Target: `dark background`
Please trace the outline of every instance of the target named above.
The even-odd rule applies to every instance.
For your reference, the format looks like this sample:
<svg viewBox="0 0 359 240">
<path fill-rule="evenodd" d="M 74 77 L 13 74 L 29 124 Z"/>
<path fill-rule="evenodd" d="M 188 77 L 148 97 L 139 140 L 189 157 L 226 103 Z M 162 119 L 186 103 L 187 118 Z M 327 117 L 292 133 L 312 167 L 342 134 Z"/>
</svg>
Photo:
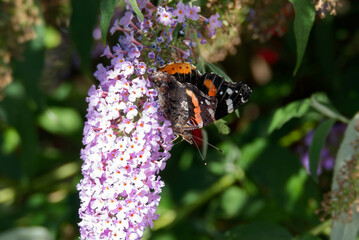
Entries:
<svg viewBox="0 0 359 240">
<path fill-rule="evenodd" d="M 175 145 L 171 151 L 172 155 L 161 175 L 165 183 L 158 212 L 160 216 L 152 230 L 146 233 L 144 239 L 227 239 L 238 239 L 235 234 L 243 236 L 248 232 L 258 234 L 252 239 L 272 239 L 268 236 L 278 236 L 273 239 L 287 239 L 312 235 L 312 239 L 328 239 L 329 223 L 320 221 L 315 212 L 319 207 L 324 193 L 330 190 L 332 170 L 322 170 L 318 184 L 314 182 L 301 163 L 298 147 L 308 148 L 303 138 L 324 119 L 322 114 L 312 111 L 299 118 L 293 119 L 271 134 L 267 133 L 274 111 L 294 101 L 310 97 L 314 93 L 320 92 L 326 95 L 338 111 L 348 118 L 352 118 L 359 106 L 359 34 L 357 21 L 359 8 L 359 2 L 352 0 L 347 10 L 335 16 L 317 17 L 311 33 L 303 63 L 297 74 L 293 76 L 296 59 L 296 49 L 292 24 L 293 16 L 289 14 L 284 36 L 274 36 L 264 42 L 253 40 L 249 34 L 241 36 L 241 44 L 236 46 L 236 55 L 227 55 L 223 61 L 216 63 L 235 81 L 243 81 L 252 87 L 253 92 L 249 102 L 241 107 L 239 119 L 233 114 L 225 118 L 232 132 L 222 136 L 214 125 L 205 128 L 209 142 L 223 150 L 223 154 L 210 147 L 206 159 L 208 165 L 204 166 L 195 147 L 184 142 Z M 57 239 L 76 239 L 78 235 L 78 216 L 79 200 L 76 185 L 82 177 L 80 172 L 81 162 L 79 156 L 87 105 L 85 99 L 90 86 L 97 83 L 92 75 L 100 58 L 103 47 L 99 41 L 93 39 L 92 32 L 98 20 L 99 4 L 95 1 L 55 1 L 58 5 L 39 3 L 43 23 L 35 27 L 37 38 L 26 43 L 23 51 L 11 59 L 12 81 L 3 92 L 0 108 L 0 234 L 12 230 L 16 233 L 19 227 L 42 226 L 45 233 Z M 268 70 L 262 82 L 254 73 L 264 68 Z M 226 231 L 233 231 L 227 236 Z"/>
</svg>

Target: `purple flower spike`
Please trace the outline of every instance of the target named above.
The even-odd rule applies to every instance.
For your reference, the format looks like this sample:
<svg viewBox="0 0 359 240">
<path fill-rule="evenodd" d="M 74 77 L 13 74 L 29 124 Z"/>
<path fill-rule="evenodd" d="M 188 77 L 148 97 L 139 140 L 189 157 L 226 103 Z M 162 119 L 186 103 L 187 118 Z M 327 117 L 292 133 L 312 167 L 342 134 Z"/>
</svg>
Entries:
<svg viewBox="0 0 359 240">
<path fill-rule="evenodd" d="M 81 157 L 84 162 L 82 168 L 83 178 L 77 187 L 80 192 L 81 206 L 79 210 L 81 239 L 138 239 L 142 237 L 144 229 L 148 226 L 152 226 L 158 216 L 155 212 L 160 200 L 159 194 L 164 184 L 156 174 L 165 167 L 166 161 L 170 156 L 169 151 L 172 147 L 172 141 L 174 135 L 169 123 L 159 112 L 153 89 L 148 88 L 146 79 L 140 75 L 145 74 L 147 66 L 144 62 L 138 62 L 133 45 L 129 44 L 125 47 L 125 54 L 115 50 L 113 56 L 107 54 L 108 57 L 112 57 L 111 66 L 105 67 L 100 63 L 94 75 L 100 82 L 99 88 L 91 87 L 87 100 L 89 104 L 83 139 L 85 147 L 81 152 Z"/>
<path fill-rule="evenodd" d="M 158 107 L 157 98 L 158 94 L 152 87 L 146 75 L 155 71 L 155 67 L 165 65 L 171 56 L 177 55 L 183 60 L 192 61 L 193 53 L 192 48 L 196 45 L 190 37 L 178 40 L 177 36 L 172 35 L 177 25 L 182 27 L 181 31 L 188 27 L 203 29 L 203 21 L 198 21 L 200 8 L 179 2 L 175 8 L 169 7 L 166 3 L 159 7 L 155 7 L 149 0 L 138 0 L 137 4 L 145 16 L 143 23 L 134 13 L 128 0 L 126 0 L 127 6 L 123 17 L 116 21 L 110 31 L 112 35 L 117 31 L 122 31 L 118 38 L 118 42 L 115 46 L 107 47 L 102 55 L 107 59 L 108 65 L 99 64 L 94 75 L 99 81 L 99 87 L 92 86 L 89 91 L 86 100 L 88 104 L 83 141 L 84 147 L 81 151 L 83 177 L 77 187 L 80 193 L 81 206 L 79 210 L 81 239 L 140 239 L 146 227 L 153 226 L 153 222 L 159 217 L 156 212 L 164 182 L 159 178 L 158 173 L 165 168 L 167 159 L 171 156 L 169 152 L 173 145 L 174 134 L 169 121 L 164 118 Z M 216 29 L 219 14 L 210 27 Z M 202 36 L 201 43 L 205 41 Z"/>
<path fill-rule="evenodd" d="M 152 224 L 158 217 L 155 213 L 160 199 L 159 194 L 164 183 L 155 174 L 165 167 L 166 161 L 170 156 L 169 151 L 172 146 L 173 133 L 169 123 L 159 115 L 158 107 L 154 100 L 154 96 L 146 87 L 147 83 L 144 78 L 136 78 L 130 83 L 123 81 L 117 81 L 113 84 L 101 84 L 97 90 L 94 86 L 90 89 L 88 99 L 89 105 L 84 134 L 84 141 L 85 147 L 80 154 L 84 162 L 82 168 L 83 178 L 77 187 L 80 192 L 81 206 L 79 213 L 82 220 L 79 225 L 82 239 L 137 239 L 141 237 L 145 227 Z M 148 99 L 141 107 L 131 104 L 144 97 Z M 102 76 L 103 67 L 99 67 L 96 76 Z M 146 67 L 142 62 L 138 67 Z M 144 72 L 141 68 L 138 72 Z M 123 101 L 127 98 L 131 101 Z M 137 116 L 141 111 L 141 117 Z"/>
</svg>

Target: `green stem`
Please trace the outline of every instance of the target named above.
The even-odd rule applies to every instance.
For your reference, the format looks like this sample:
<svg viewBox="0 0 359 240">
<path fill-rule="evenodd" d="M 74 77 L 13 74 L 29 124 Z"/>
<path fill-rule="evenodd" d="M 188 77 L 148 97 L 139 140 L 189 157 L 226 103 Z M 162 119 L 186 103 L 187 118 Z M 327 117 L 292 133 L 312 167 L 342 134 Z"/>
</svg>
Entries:
<svg viewBox="0 0 359 240">
<path fill-rule="evenodd" d="M 312 234 L 316 236 L 322 233 L 328 232 L 327 231 L 329 227 L 330 229 L 331 221 L 332 220 L 327 220 L 323 222 L 309 231 Z"/>
<path fill-rule="evenodd" d="M 326 106 L 322 104 L 315 99 L 316 98 L 312 96 L 311 99 L 311 106 L 319 112 L 326 116 L 330 118 L 336 119 L 342 122 L 347 124 L 349 123 L 349 119 L 348 119 L 339 113 L 334 111 Z"/>
</svg>

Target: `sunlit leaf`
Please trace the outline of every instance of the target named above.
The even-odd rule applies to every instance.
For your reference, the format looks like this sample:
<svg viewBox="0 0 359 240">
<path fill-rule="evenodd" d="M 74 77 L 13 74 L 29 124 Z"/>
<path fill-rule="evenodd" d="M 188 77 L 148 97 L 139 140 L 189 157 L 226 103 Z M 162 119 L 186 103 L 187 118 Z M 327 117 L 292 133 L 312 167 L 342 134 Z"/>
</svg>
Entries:
<svg viewBox="0 0 359 240">
<path fill-rule="evenodd" d="M 44 41 L 44 46 L 47 48 L 54 48 L 60 45 L 61 41 L 61 36 L 59 32 L 54 27 L 48 26 L 47 26 L 45 30 Z"/>
<path fill-rule="evenodd" d="M 11 127 L 9 127 L 3 131 L 3 136 L 2 134 L 3 140 L 3 144 L 1 147 L 1 149 L 4 154 L 8 154 L 14 150 L 20 144 L 21 140 L 21 138 L 18 132 L 15 128 Z"/>
<path fill-rule="evenodd" d="M 295 11 L 294 26 L 293 24 L 297 48 L 297 60 L 294 72 L 295 75 L 301 64 L 305 51 L 310 33 L 314 22 L 315 16 L 315 11 L 314 6 L 311 0 L 289 0 L 293 5 Z"/>
<path fill-rule="evenodd" d="M 280 128 L 286 123 L 292 119 L 294 118 L 298 118 L 303 116 L 307 113 L 310 108 L 310 100 L 308 99 L 303 99 L 305 100 L 301 100 L 293 102 L 281 108 L 277 109 L 273 116 L 272 117 L 269 127 L 267 131 L 268 134 L 272 133 L 275 129 L 279 129 Z"/>
<path fill-rule="evenodd" d="M 323 147 L 327 136 L 336 120 L 334 119 L 327 119 L 327 120 L 321 123 L 317 128 L 314 133 L 311 144 L 309 150 L 309 167 L 311 175 L 315 182 L 319 181 L 318 180 L 317 171 L 319 165 L 321 153 Z"/>
<path fill-rule="evenodd" d="M 219 132 L 220 133 L 224 135 L 228 135 L 230 133 L 230 129 L 227 125 L 225 120 L 221 119 L 218 120 L 214 122 L 214 123 L 217 128 Z"/>
<path fill-rule="evenodd" d="M 238 117 L 236 118 L 240 118 L 240 114 L 239 109 L 237 109 L 234 111 L 236 116 Z"/>
<path fill-rule="evenodd" d="M 357 159 L 358 155 L 358 149 L 356 149 L 354 143 L 359 141 L 359 132 L 357 128 L 359 120 L 359 114 L 356 114 L 354 118 L 350 122 L 345 132 L 344 138 L 340 146 L 337 156 L 335 164 L 333 180 L 332 185 L 332 191 L 337 191 L 339 186 L 337 181 L 344 181 L 349 177 L 343 174 L 347 171 L 340 171 L 346 165 L 349 160 L 353 159 Z M 344 240 L 355 240 L 358 233 L 359 227 L 359 213 L 357 210 L 356 204 L 352 204 L 353 212 L 352 220 L 348 221 L 346 213 L 341 213 L 338 220 L 332 222 L 333 226 L 331 231 L 330 238 L 331 240 L 335 240 L 339 239 Z M 351 190 L 355 192 L 355 189 Z"/>
<path fill-rule="evenodd" d="M 106 39 L 108 30 L 110 23 L 114 10 L 114 9 L 117 4 L 119 0 L 101 0 L 101 6 L 100 4 L 101 12 L 101 36 L 103 44 L 106 45 Z"/>
<path fill-rule="evenodd" d="M 54 240 L 54 238 L 50 231 L 44 227 L 19 227 L 10 230 L 1 234 L 0 236 L 0 240 L 18 239 L 25 240 Z"/>
<path fill-rule="evenodd" d="M 71 134 L 77 131 L 79 131 L 82 126 L 82 121 L 81 117 L 78 112 L 73 109 L 69 108 L 57 107 L 50 107 L 44 112 L 40 115 L 38 121 L 39 121 L 39 125 L 48 131 L 55 134 Z"/>
<path fill-rule="evenodd" d="M 257 159 L 266 148 L 268 144 L 268 143 L 267 139 L 263 138 L 258 138 L 252 142 L 248 143 L 240 148 L 242 148 L 242 150 L 241 157 L 239 162 L 238 162 L 241 168 L 246 169 Z"/>
<path fill-rule="evenodd" d="M 288 199 L 289 209 L 293 209 L 297 207 L 296 204 L 299 199 L 300 199 L 302 195 L 305 190 L 305 183 L 308 177 L 308 175 L 307 171 L 303 168 L 301 168 L 298 172 L 297 174 L 292 175 L 286 183 L 285 190 L 288 197 Z"/>
<path fill-rule="evenodd" d="M 245 190 L 242 189 L 236 186 L 232 186 L 225 190 L 226 191 L 222 194 L 221 201 L 221 206 L 225 213 L 227 217 L 233 217 L 237 215 L 245 205 L 247 201 L 248 197 L 248 195 Z"/>
<path fill-rule="evenodd" d="M 291 240 L 292 237 L 288 230 L 278 225 L 273 224 L 269 223 L 253 223 L 251 224 L 243 225 L 226 232 L 224 240 L 239 240 L 237 239 L 244 240 Z"/>
<path fill-rule="evenodd" d="M 142 21 L 144 21 L 144 18 L 142 13 L 137 4 L 137 1 L 135 0 L 129 0 L 130 3 L 133 9 L 136 14 L 141 20 Z"/>
</svg>

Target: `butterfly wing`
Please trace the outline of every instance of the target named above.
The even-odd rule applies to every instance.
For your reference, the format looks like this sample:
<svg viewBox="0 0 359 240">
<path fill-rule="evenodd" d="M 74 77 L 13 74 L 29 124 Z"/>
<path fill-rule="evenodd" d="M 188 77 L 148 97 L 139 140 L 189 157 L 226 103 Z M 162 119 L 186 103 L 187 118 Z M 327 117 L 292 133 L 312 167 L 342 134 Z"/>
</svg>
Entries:
<svg viewBox="0 0 359 240">
<path fill-rule="evenodd" d="M 182 128 L 185 130 L 191 130 L 201 128 L 214 122 L 215 120 L 215 113 L 217 106 L 217 98 L 209 96 L 205 94 L 192 84 L 188 83 L 183 83 L 186 90 L 186 95 L 187 99 L 188 117 L 186 124 Z"/>
<path fill-rule="evenodd" d="M 228 82 L 222 77 L 214 73 L 205 73 L 201 79 L 202 85 L 200 88 L 200 90 L 208 95 L 216 98 L 218 102 L 215 114 L 215 119 L 217 120 L 231 113 L 244 103 L 247 102 L 251 94 L 251 90 L 246 84 L 239 82 Z"/>
</svg>

